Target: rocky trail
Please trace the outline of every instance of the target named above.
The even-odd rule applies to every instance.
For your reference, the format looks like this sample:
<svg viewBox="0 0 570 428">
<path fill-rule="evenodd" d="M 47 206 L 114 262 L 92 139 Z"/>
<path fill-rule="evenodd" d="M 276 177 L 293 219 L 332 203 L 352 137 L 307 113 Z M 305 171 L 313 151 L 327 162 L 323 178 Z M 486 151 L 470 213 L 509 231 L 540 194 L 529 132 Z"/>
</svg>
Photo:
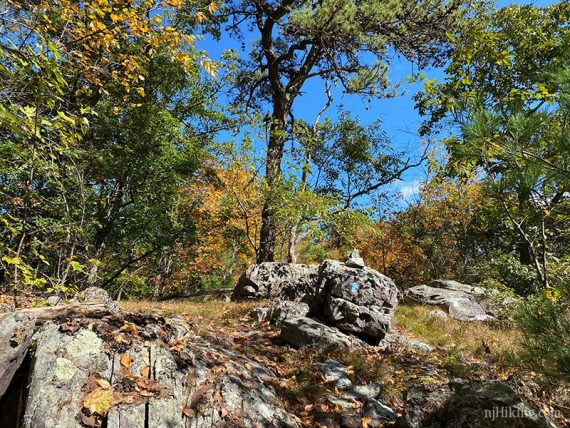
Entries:
<svg viewBox="0 0 570 428">
<path fill-rule="evenodd" d="M 504 364 L 495 345 L 481 337 L 483 354 L 452 355 L 451 336 L 428 344 L 414 335 L 414 324 L 405 324 L 406 314 L 437 326 L 454 326 L 464 333 L 504 334 L 494 321 L 459 321 L 422 306 L 398 305 L 398 291 L 389 280 L 372 270 L 330 261 L 303 278 L 326 285 L 316 291 L 308 284 L 302 289 L 311 293 L 308 302 L 305 294 L 293 294 L 286 300 L 267 295 L 241 302 L 124 302 L 120 310 L 102 289 L 86 289 L 76 301 L 61 305 L 23 309 L 0 314 L 0 427 L 393 427 L 544 427 L 569 426 L 560 400 L 568 391 L 537 381 L 534 375 Z M 283 272 L 296 266 L 259 266 L 245 274 L 251 277 L 240 282 L 258 293 L 261 288 L 252 278 L 251 271 L 274 284 L 271 293 L 282 294 L 273 276 L 276 268 L 285 287 L 290 287 Z"/>
</svg>

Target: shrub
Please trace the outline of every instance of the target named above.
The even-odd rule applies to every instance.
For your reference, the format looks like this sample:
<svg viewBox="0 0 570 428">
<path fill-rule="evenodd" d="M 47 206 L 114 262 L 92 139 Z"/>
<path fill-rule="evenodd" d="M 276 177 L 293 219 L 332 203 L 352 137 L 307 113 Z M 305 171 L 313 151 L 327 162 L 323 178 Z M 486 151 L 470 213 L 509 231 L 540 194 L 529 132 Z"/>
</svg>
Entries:
<svg viewBox="0 0 570 428">
<path fill-rule="evenodd" d="M 530 297 L 525 304 L 520 307 L 516 318 L 517 322 L 523 333 L 523 349 L 521 356 L 526 365 L 550 379 L 556 381 L 570 382 L 570 301 L 567 294 L 568 286 L 562 291 L 556 292 L 557 300 L 550 299 L 543 295 Z"/>
</svg>

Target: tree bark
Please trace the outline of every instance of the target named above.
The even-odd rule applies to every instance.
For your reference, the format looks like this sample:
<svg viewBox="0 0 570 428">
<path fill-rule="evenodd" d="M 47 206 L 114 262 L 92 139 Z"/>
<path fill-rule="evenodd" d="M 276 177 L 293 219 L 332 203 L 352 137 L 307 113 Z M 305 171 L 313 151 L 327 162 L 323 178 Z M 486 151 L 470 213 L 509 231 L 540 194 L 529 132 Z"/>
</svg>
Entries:
<svg viewBox="0 0 570 428">
<path fill-rule="evenodd" d="M 275 250 L 277 234 L 277 222 L 274 216 L 274 211 L 271 201 L 272 194 L 281 177 L 281 166 L 283 155 L 285 140 L 285 133 L 287 129 L 287 113 L 289 109 L 286 92 L 274 95 L 273 111 L 271 118 L 269 141 L 265 164 L 266 170 L 266 178 L 268 190 L 262 211 L 261 221 L 260 240 L 257 256 L 257 263 L 267 262 L 271 262 L 275 261 Z"/>
</svg>

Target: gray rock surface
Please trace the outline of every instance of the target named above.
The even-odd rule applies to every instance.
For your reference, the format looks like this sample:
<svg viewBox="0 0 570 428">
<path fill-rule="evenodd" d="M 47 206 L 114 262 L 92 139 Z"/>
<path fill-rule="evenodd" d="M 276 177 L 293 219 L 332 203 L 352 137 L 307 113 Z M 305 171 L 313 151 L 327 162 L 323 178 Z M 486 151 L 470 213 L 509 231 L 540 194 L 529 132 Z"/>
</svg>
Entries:
<svg viewBox="0 0 570 428">
<path fill-rule="evenodd" d="M 19 353 L 13 359 L 0 344 L 0 365 L 5 357 L 15 361 L 31 350 L 35 356 L 26 360 L 24 379 L 29 388 L 14 391 L 10 381 L 14 370 L 4 371 L 1 384 L 11 385 L 5 394 L 16 397 L 13 409 L 2 408 L 0 422 L 11 421 L 7 426 L 14 426 L 14 418 L 21 406 L 24 427 L 62 427 L 101 426 L 104 416 L 108 427 L 212 427 L 216 426 L 265 427 L 298 427 L 295 419 L 281 406 L 271 385 L 277 382 L 274 373 L 262 364 L 224 346 L 214 338 L 203 338 L 194 334 L 188 324 L 181 319 L 85 310 L 76 318 L 77 311 L 68 311 L 69 316 L 58 316 L 62 311 L 49 308 L 38 308 L 0 317 L 0 335 L 7 340 L 6 345 Z M 91 394 L 103 394 L 105 399 L 96 399 L 97 406 L 105 404 L 104 409 L 91 414 L 86 405 Z M 40 316 L 44 322 L 38 325 L 33 321 Z M 57 315 L 51 320 L 46 320 L 50 313 Z M 20 390 L 25 400 L 20 400 Z M 93 319 L 84 314 L 93 314 Z"/>
<path fill-rule="evenodd" d="M 65 303 L 65 301 L 63 297 L 58 295 L 52 295 L 47 298 L 47 304 L 51 306 L 55 306 L 60 305 Z"/>
<path fill-rule="evenodd" d="M 402 428 L 456 427 L 487 428 L 497 427 L 502 428 L 556 428 L 555 424 L 540 413 L 538 408 L 533 407 L 523 399 L 506 384 L 498 381 L 460 381 L 447 384 L 412 386 L 405 393 L 404 414 L 401 423 Z"/>
<path fill-rule="evenodd" d="M 449 290 L 462 291 L 469 294 L 474 296 L 483 297 L 485 293 L 485 289 L 481 287 L 477 287 L 466 284 L 461 283 L 457 281 L 451 280 L 437 279 L 432 281 L 428 284 L 430 287 L 447 289 Z"/>
<path fill-rule="evenodd" d="M 233 300 L 260 299 L 302 301 L 311 301 L 316 297 L 317 291 L 318 265 L 312 265 L 266 262 L 264 263 L 251 265 L 239 279 L 232 296 Z"/>
<path fill-rule="evenodd" d="M 428 353 L 433 351 L 434 347 L 424 342 L 414 339 L 409 338 L 401 334 L 393 333 L 388 333 L 381 342 L 379 346 L 384 347 L 396 347 L 401 346 L 406 347 L 412 349 L 416 351 Z"/>
<path fill-rule="evenodd" d="M 320 370 L 323 376 L 325 381 L 334 384 L 334 386 L 340 389 L 346 389 L 352 386 L 352 383 L 349 377 L 347 370 L 345 366 L 339 362 L 334 360 L 328 359 L 320 364 Z"/>
<path fill-rule="evenodd" d="M 98 373 L 102 379 L 109 379 L 111 363 L 104 349 L 102 340 L 92 331 L 81 328 L 73 337 L 59 333 L 59 326 L 54 323 L 48 322 L 33 336 L 37 344 L 28 395 L 28 403 L 24 415 L 24 427 L 59 427 L 63 428 L 72 427 L 82 427 L 77 419 L 83 395 L 82 388 L 86 384 L 91 373 Z"/>
<path fill-rule="evenodd" d="M 395 411 L 388 406 L 375 399 L 371 398 L 365 402 L 364 411 L 364 415 L 370 417 L 373 423 L 369 426 L 384 426 L 384 424 L 390 421 L 395 420 L 397 416 Z"/>
<path fill-rule="evenodd" d="M 389 331 L 394 313 L 398 304 L 398 290 L 391 279 L 370 268 L 352 268 L 334 260 L 325 260 L 321 265 L 319 277 L 324 298 L 324 313 L 330 323 L 341 330 L 381 339 Z"/>
<path fill-rule="evenodd" d="M 364 385 L 354 385 L 348 388 L 346 392 L 347 394 L 356 398 L 363 399 L 370 399 L 377 398 L 380 394 L 382 389 L 380 384 L 376 383 L 371 383 Z"/>
<path fill-rule="evenodd" d="M 405 295 L 412 300 L 423 304 L 443 306 L 447 307 L 449 316 L 464 321 L 485 321 L 495 319 L 487 313 L 484 302 L 485 290 L 479 287 L 474 287 L 454 281 L 448 280 L 436 280 L 427 285 L 421 285 L 410 288 L 405 291 Z"/>
<path fill-rule="evenodd" d="M 273 310 L 269 307 L 259 307 L 252 309 L 249 313 L 250 318 L 251 318 L 258 322 L 269 321 L 271 320 Z"/>
<path fill-rule="evenodd" d="M 96 287 L 90 287 L 80 292 L 77 301 L 87 304 L 102 304 L 108 307 L 111 311 L 117 312 L 119 309 L 118 303 L 116 301 L 112 300 L 107 291 L 103 290 L 102 288 Z"/>
<path fill-rule="evenodd" d="M 365 266 L 363 258 L 359 254 L 358 250 L 354 249 L 354 250 L 350 251 L 345 261 L 345 265 L 349 267 L 362 268 L 366 267 Z"/>
<path fill-rule="evenodd" d="M 274 305 L 271 317 L 273 321 L 277 322 L 281 322 L 288 318 L 299 317 L 305 317 L 310 313 L 310 308 L 308 304 L 301 302 L 283 301 L 279 301 Z"/>
<path fill-rule="evenodd" d="M 304 317 L 297 317 L 295 318 L 288 318 L 284 320 L 280 335 L 281 339 L 292 345 L 300 347 L 303 346 L 312 346 L 349 348 L 355 346 L 361 346 L 362 342 L 356 337 L 346 335 L 336 328 L 328 326 L 310 318 Z"/>
</svg>

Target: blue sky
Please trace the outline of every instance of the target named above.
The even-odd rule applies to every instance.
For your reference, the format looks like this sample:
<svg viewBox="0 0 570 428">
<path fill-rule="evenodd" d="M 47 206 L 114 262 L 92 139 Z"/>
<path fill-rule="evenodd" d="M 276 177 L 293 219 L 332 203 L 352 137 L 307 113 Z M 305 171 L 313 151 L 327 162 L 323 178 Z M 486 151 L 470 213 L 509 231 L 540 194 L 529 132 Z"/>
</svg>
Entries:
<svg viewBox="0 0 570 428">
<path fill-rule="evenodd" d="M 416 157 L 422 152 L 423 144 L 416 132 L 422 120 L 414 108 L 413 95 L 421 89 L 421 84 L 410 84 L 405 80 L 408 76 L 417 71 L 411 63 L 393 54 L 391 60 L 390 76 L 392 81 L 400 83 L 398 96 L 390 99 L 379 99 L 369 102 L 354 96 L 344 96 L 338 92 L 335 96 L 335 103 L 327 112 L 329 116 L 335 117 L 339 107 L 360 118 L 362 123 L 370 123 L 378 119 L 382 121 L 384 130 L 390 138 L 395 149 L 406 153 L 407 157 Z M 303 89 L 303 95 L 298 98 L 294 107 L 295 117 L 311 121 L 324 104 L 326 100 L 323 82 L 314 80 L 307 83 Z M 401 208 L 415 199 L 421 182 L 426 176 L 426 167 L 419 167 L 407 172 L 401 181 L 394 183 L 389 190 L 393 192 L 400 192 L 400 197 L 396 204 Z M 212 59 L 218 60 L 224 50 L 232 48 L 245 55 L 236 41 L 226 37 L 218 42 L 206 40 L 200 43 L 199 48 L 205 50 Z M 496 2 L 497 7 L 501 7 L 515 3 L 545 6 L 555 2 L 551 0 L 519 1 L 500 0 Z M 444 79 L 445 75 L 442 69 L 421 70 L 430 78 Z"/>
</svg>

